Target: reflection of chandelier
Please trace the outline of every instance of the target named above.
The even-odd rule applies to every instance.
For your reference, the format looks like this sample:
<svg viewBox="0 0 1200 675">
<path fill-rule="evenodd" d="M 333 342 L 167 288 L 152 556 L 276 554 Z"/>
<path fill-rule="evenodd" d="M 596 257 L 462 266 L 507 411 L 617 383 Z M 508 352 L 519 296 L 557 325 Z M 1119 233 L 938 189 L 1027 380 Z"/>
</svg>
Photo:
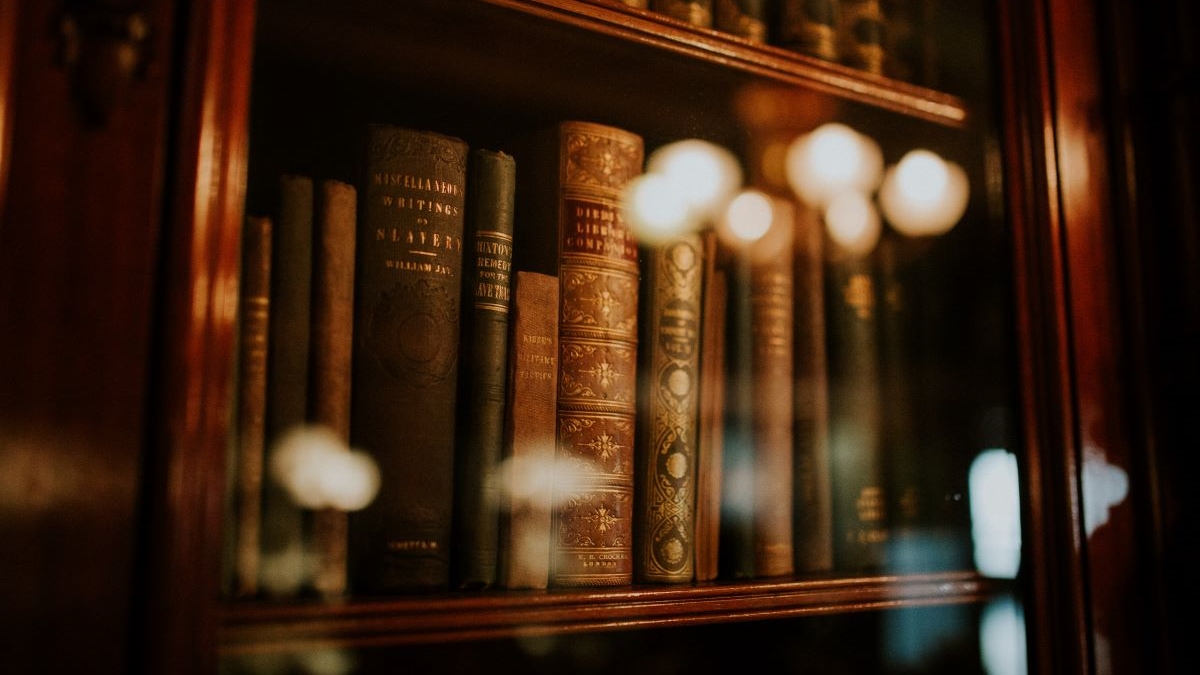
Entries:
<svg viewBox="0 0 1200 675">
<path fill-rule="evenodd" d="M 788 184 L 801 202 L 821 214 L 832 241 L 851 254 L 862 255 L 873 249 L 881 233 L 880 211 L 893 228 L 904 235 L 916 237 L 942 234 L 954 227 L 967 209 L 968 185 L 964 169 L 926 149 L 913 150 L 885 170 L 880 146 L 872 139 L 841 123 L 828 123 L 791 140 L 782 163 Z M 741 188 L 742 171 L 730 151 L 706 141 L 689 139 L 662 146 L 649 157 L 646 172 L 629 183 L 624 200 L 626 213 L 640 241 L 653 242 L 715 222 L 719 232 L 733 241 L 750 242 L 765 234 L 772 219 L 770 201 L 763 194 Z"/>
</svg>

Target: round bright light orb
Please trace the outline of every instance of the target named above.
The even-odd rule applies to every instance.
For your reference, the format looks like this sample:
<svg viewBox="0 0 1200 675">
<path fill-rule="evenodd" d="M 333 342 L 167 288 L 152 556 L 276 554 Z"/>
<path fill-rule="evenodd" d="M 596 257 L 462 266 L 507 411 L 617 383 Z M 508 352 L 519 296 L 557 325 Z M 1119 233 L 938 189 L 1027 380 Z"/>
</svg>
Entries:
<svg viewBox="0 0 1200 675">
<path fill-rule="evenodd" d="M 965 171 L 958 164 L 946 161 L 929 150 L 913 150 L 905 155 L 898 164 L 887 169 L 879 195 L 880 206 L 887 221 L 898 231 L 909 236 L 931 236 L 943 234 L 953 228 L 965 213 L 969 196 L 969 186 Z"/>
<path fill-rule="evenodd" d="M 347 511 L 360 510 L 373 500 L 379 490 L 380 476 L 377 465 L 368 454 L 352 449 L 327 426 L 298 426 L 285 434 L 272 448 L 270 459 L 271 477 L 282 486 L 297 505 L 311 509 L 331 508 Z"/>
<path fill-rule="evenodd" d="M 811 207 L 824 208 L 834 196 L 847 190 L 855 190 L 868 194 L 872 193 L 878 185 L 883 172 L 882 151 L 874 140 L 841 123 L 827 123 L 804 135 L 798 137 L 789 145 L 785 159 L 785 171 L 788 183 L 797 196 Z"/>
<path fill-rule="evenodd" d="M 716 209 L 723 205 L 742 184 L 742 172 L 738 160 L 730 151 L 713 143 L 699 139 L 686 139 L 661 146 L 647 158 L 646 172 L 660 174 L 677 184 L 677 188 L 692 211 L 702 218 L 711 217 Z"/>
<path fill-rule="evenodd" d="M 881 232 L 881 222 L 879 214 L 874 205 L 865 195 L 856 191 L 844 191 L 832 199 L 825 211 L 824 216 L 827 231 L 834 242 L 844 250 L 855 255 L 863 255 L 870 252 L 878 242 Z"/>
<path fill-rule="evenodd" d="M 678 182 L 658 173 L 645 173 L 631 179 L 624 188 L 622 202 L 625 216 L 629 222 L 637 239 L 645 243 L 654 243 L 668 239 L 692 228 L 697 222 L 682 191 Z"/>
<path fill-rule="evenodd" d="M 756 190 L 743 190 L 729 202 L 722 219 L 721 233 L 733 244 L 745 244 L 753 242 L 764 236 L 771 227 L 774 211 L 771 199 L 765 194 Z"/>
</svg>

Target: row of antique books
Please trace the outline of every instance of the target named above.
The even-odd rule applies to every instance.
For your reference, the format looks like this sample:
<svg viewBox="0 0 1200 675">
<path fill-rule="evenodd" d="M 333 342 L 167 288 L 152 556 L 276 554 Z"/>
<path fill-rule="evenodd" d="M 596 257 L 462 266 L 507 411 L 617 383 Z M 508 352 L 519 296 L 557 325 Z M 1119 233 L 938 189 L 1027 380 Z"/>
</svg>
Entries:
<svg viewBox="0 0 1200 675">
<path fill-rule="evenodd" d="M 843 64 L 868 72 L 933 87 L 933 47 L 937 42 L 932 35 L 935 6 L 934 0 L 595 0 L 651 10 L 693 26 L 713 29 L 735 35 L 754 43 L 774 45 L 829 61 Z"/>
<path fill-rule="evenodd" d="M 243 251 L 241 340 L 232 508 L 230 587 L 234 596 L 369 594 L 463 588 L 535 588 L 688 582 L 776 576 L 878 566 L 888 535 L 882 470 L 871 438 L 839 439 L 838 433 L 879 434 L 879 391 L 872 359 L 874 272 L 851 261 L 827 263 L 821 229 L 796 213 L 791 225 L 743 250 L 731 250 L 709 231 L 682 234 L 652 245 L 637 240 L 621 210 L 621 190 L 644 169 L 643 140 L 630 131 L 585 121 L 566 121 L 500 152 L 427 130 L 373 124 L 366 129 L 361 183 L 282 175 L 276 212 L 247 218 Z M 318 430 L 333 440 L 333 454 L 369 457 L 368 465 L 318 461 L 318 453 L 285 449 L 297 430 Z M 378 480 L 365 499 L 338 480 L 362 485 L 364 475 Z M 837 325 L 840 347 L 827 346 L 827 324 Z"/>
</svg>

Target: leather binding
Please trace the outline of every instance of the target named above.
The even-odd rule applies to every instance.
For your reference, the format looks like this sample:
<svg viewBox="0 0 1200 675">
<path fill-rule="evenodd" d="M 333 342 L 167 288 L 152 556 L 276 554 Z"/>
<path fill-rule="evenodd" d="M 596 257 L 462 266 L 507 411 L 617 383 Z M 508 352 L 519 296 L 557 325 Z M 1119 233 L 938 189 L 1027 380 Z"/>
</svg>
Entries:
<svg viewBox="0 0 1200 675">
<path fill-rule="evenodd" d="M 700 233 L 689 233 L 643 250 L 641 289 L 642 320 L 639 341 L 640 410 L 635 459 L 634 580 L 640 582 L 675 583 L 692 581 L 694 572 L 700 366 L 700 335 L 705 253 Z"/>
<path fill-rule="evenodd" d="M 781 0 L 779 4 L 778 24 L 774 41 L 780 46 L 810 56 L 833 62 L 838 61 L 840 52 L 838 36 L 838 20 L 841 0 Z"/>
<path fill-rule="evenodd" d="M 714 0 L 714 10 L 713 25 L 716 29 L 739 37 L 756 44 L 764 44 L 770 40 L 769 32 L 770 18 L 768 14 L 770 0 Z"/>
<path fill-rule="evenodd" d="M 518 201 L 524 213 L 518 224 L 515 252 L 518 267 L 558 276 L 560 285 L 559 370 L 556 477 L 550 584 L 557 586 L 601 586 L 629 584 L 632 580 L 633 467 L 636 426 L 636 395 L 638 296 L 638 253 L 635 239 L 621 212 L 620 195 L 629 180 L 642 172 L 644 150 L 641 136 L 612 126 L 582 121 L 565 121 L 530 142 L 527 158 L 518 153 Z"/>
<path fill-rule="evenodd" d="M 498 472 L 504 438 L 504 429 L 509 329 L 515 183 L 515 163 L 511 155 L 485 148 L 472 151 L 468 168 L 465 269 L 459 405 L 460 420 L 456 464 L 454 553 L 452 557 L 454 584 L 462 588 L 485 588 L 496 584 L 499 517 Z"/>
<path fill-rule="evenodd" d="M 260 560 L 263 476 L 265 457 L 265 421 L 270 293 L 271 245 L 272 220 L 268 217 L 247 217 L 243 235 L 240 299 L 239 352 L 237 406 L 237 437 L 235 510 L 236 514 L 235 555 L 232 593 L 236 597 L 251 597 L 257 594 Z"/>
<path fill-rule="evenodd" d="M 314 201 L 314 238 L 310 408 L 311 423 L 326 427 L 348 448 L 350 432 L 350 414 L 355 246 L 357 215 L 357 190 L 352 184 L 332 179 L 316 181 Z M 314 564 L 312 585 L 318 595 L 335 598 L 345 593 L 347 586 L 348 515 L 345 511 L 328 508 L 313 512 L 311 522 L 311 536 Z"/>
<path fill-rule="evenodd" d="M 381 488 L 374 502 L 351 516 L 351 571 L 355 592 L 372 593 L 444 589 L 449 586 L 453 491 L 453 470 L 461 298 L 467 147 L 464 141 L 432 132 L 377 124 L 367 127 L 364 183 L 359 189 L 361 215 L 357 234 L 351 444 L 372 454 L 380 466 Z"/>
<path fill-rule="evenodd" d="M 650 5 L 651 9 L 662 14 L 694 26 L 703 27 L 710 27 L 714 24 L 712 10 L 713 0 L 651 0 Z"/>
<path fill-rule="evenodd" d="M 840 10 L 838 26 L 839 54 L 843 63 L 852 67 L 874 74 L 882 74 L 885 60 L 883 35 L 884 31 L 884 20 L 880 0 L 840 0 Z"/>
<path fill-rule="evenodd" d="M 724 412 L 725 374 L 725 333 L 727 294 L 727 283 L 724 269 L 716 264 L 715 237 L 708 231 L 705 241 L 706 258 L 701 331 L 701 348 L 696 480 L 695 541 L 694 577 L 696 581 L 712 581 L 719 576 L 721 486 L 723 449 L 722 440 L 722 419 Z"/>
<path fill-rule="evenodd" d="M 502 478 L 499 559 L 500 585 L 512 589 L 544 589 L 548 586 L 550 554 L 552 483 L 557 415 L 559 283 L 557 277 L 517 270 L 513 283 L 508 386 Z"/>
</svg>

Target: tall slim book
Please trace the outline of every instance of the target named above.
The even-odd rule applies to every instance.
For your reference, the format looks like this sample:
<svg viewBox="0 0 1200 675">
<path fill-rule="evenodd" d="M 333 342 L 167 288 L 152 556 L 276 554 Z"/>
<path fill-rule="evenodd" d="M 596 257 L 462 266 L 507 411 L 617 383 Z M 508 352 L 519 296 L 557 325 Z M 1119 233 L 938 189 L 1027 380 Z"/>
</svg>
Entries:
<svg viewBox="0 0 1200 675">
<path fill-rule="evenodd" d="M 286 174 L 279 177 L 278 205 L 272 239 L 271 311 L 269 332 L 266 430 L 269 453 L 289 432 L 308 423 L 309 368 L 311 333 L 313 246 L 313 179 L 306 175 Z M 263 557 L 260 572 L 261 591 L 274 596 L 290 596 L 300 593 L 308 582 L 307 565 L 309 550 L 304 513 L 281 482 L 272 478 L 264 487 L 263 532 Z"/>
<path fill-rule="evenodd" d="M 357 191 L 352 184 L 325 178 L 314 183 L 314 241 L 311 355 L 310 419 L 312 423 L 328 428 L 347 450 L 350 440 L 352 343 Z M 347 591 L 348 516 L 346 512 L 331 507 L 314 511 L 311 519 L 310 536 L 313 559 L 312 587 L 322 597 L 338 597 Z"/>
<path fill-rule="evenodd" d="M 378 463 L 381 485 L 375 501 L 351 517 L 351 573 L 355 592 L 370 593 L 447 588 L 450 580 L 454 448 L 461 299 L 467 144 L 458 139 L 427 131 L 375 124 L 367 127 L 357 243 L 351 430 L 351 444 L 372 454 Z"/>
<path fill-rule="evenodd" d="M 697 465 L 696 471 L 695 550 L 694 575 L 696 581 L 712 581 L 718 577 L 719 566 L 721 490 L 723 451 L 723 418 L 725 407 L 725 334 L 727 294 L 727 283 L 724 269 L 716 264 L 715 236 L 707 238 L 701 332 L 700 386 L 699 395 Z"/>
<path fill-rule="evenodd" d="M 270 296 L 271 244 L 272 220 L 267 217 L 248 217 L 243 234 L 239 329 L 240 333 L 238 376 L 237 415 L 236 491 L 235 498 L 236 527 L 233 594 L 239 597 L 250 597 L 258 593 L 261 539 L 262 496 L 265 453 L 266 427 L 265 423 Z"/>
<path fill-rule="evenodd" d="M 612 126 L 582 121 L 565 121 L 546 131 L 516 161 L 522 167 L 517 198 L 524 214 L 518 224 L 516 259 L 519 268 L 558 276 L 560 287 L 556 476 L 550 582 L 554 586 L 597 586 L 629 584 L 632 580 L 633 468 L 636 425 L 636 386 L 638 322 L 638 247 L 621 209 L 620 196 L 628 181 L 643 171 L 644 150 L 641 136 Z"/>
<path fill-rule="evenodd" d="M 703 240 L 699 233 L 690 233 L 647 247 L 643 254 L 639 380 L 640 392 L 635 472 L 634 579 L 639 582 L 678 583 L 693 580 L 696 532 L 697 465 L 699 440 L 700 342 L 705 255 Z"/>
<path fill-rule="evenodd" d="M 499 516 L 498 472 L 502 454 L 507 375 L 515 182 L 515 163 L 511 155 L 483 148 L 474 150 L 469 158 L 466 224 L 465 281 L 459 407 L 460 422 L 456 463 L 454 548 L 452 557 L 454 585 L 463 588 L 486 588 L 496 583 Z"/>
<path fill-rule="evenodd" d="M 519 270 L 514 275 L 511 308 L 511 332 L 509 346 L 505 436 L 501 482 L 501 521 L 499 543 L 499 575 L 501 586 L 512 589 L 540 589 L 548 586 L 551 540 L 551 512 L 557 414 L 559 283 L 556 277 Z"/>
</svg>

